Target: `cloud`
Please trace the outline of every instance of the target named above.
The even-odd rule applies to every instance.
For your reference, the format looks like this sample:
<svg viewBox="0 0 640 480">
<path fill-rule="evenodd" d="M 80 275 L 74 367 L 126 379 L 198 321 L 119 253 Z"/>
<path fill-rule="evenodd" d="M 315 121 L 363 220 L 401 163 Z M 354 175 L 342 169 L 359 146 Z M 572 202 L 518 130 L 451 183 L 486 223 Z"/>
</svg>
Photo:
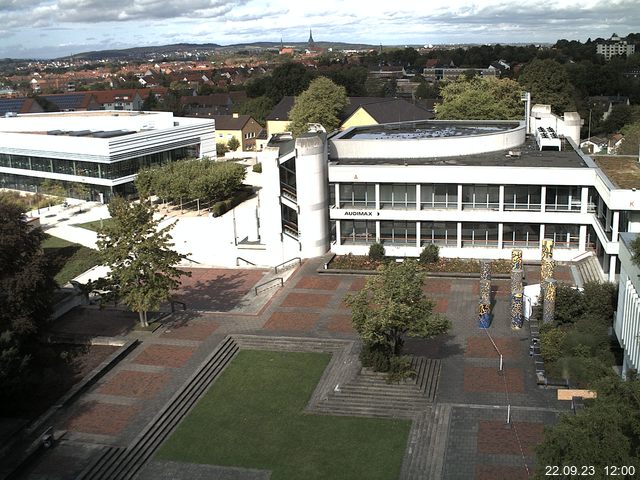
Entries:
<svg viewBox="0 0 640 480">
<path fill-rule="evenodd" d="M 370 0 L 325 0 L 321 2 L 304 2 L 293 0 L 0 0 L 0 37 L 12 39 L 0 47 L 0 57 L 24 51 L 51 51 L 57 45 L 75 43 L 77 53 L 87 41 L 87 37 L 101 38 L 106 32 L 128 47 L 133 46 L 179 42 L 231 44 L 245 42 L 271 41 L 305 42 L 311 27 L 315 40 L 394 45 L 437 43 L 529 43 L 554 42 L 561 38 L 584 40 L 588 37 L 607 37 L 616 32 L 622 35 L 638 30 L 640 11 L 637 0 L 521 0 L 517 3 L 505 0 L 408 0 L 380 6 Z M 97 47 L 104 49 L 118 48 L 115 44 L 105 41 Z M 25 49 L 13 50 L 7 43 L 23 43 Z M 51 33 L 50 38 L 37 40 L 43 31 Z"/>
</svg>

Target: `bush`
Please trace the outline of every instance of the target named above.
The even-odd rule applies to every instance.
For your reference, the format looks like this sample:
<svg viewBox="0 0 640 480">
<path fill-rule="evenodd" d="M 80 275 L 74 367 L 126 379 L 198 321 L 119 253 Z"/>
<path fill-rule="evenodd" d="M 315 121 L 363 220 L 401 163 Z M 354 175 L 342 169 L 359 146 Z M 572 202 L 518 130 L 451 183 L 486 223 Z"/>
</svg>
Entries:
<svg viewBox="0 0 640 480">
<path fill-rule="evenodd" d="M 230 151 L 234 151 L 234 152 L 240 147 L 240 143 L 236 137 L 234 136 L 228 141 L 227 145 Z"/>
<path fill-rule="evenodd" d="M 540 352 L 545 362 L 555 362 L 562 357 L 565 349 L 565 342 L 567 335 L 567 333 L 559 328 L 556 328 L 547 326 L 543 326 L 540 333 Z"/>
<path fill-rule="evenodd" d="M 216 155 L 219 157 L 224 156 L 225 153 L 229 151 L 229 150 L 226 144 L 224 143 L 216 143 Z"/>
<path fill-rule="evenodd" d="M 384 259 L 385 254 L 385 250 L 384 246 L 380 243 L 375 243 L 370 246 L 370 247 L 368 255 L 370 261 L 380 261 Z"/>
<path fill-rule="evenodd" d="M 429 244 L 425 246 L 420 254 L 419 261 L 424 264 L 428 264 L 437 263 L 439 260 L 439 247 L 434 244 Z"/>
<path fill-rule="evenodd" d="M 390 368 L 390 352 L 381 345 L 369 344 L 364 344 L 360 353 L 360 359 L 362 366 L 370 368 L 377 372 L 388 372 Z"/>
<path fill-rule="evenodd" d="M 386 379 L 387 383 L 398 383 L 403 380 L 410 378 L 414 378 L 416 376 L 416 372 L 411 367 L 411 359 L 407 356 L 392 356 L 389 360 L 389 365 L 388 374 Z"/>
<path fill-rule="evenodd" d="M 262 164 L 259 162 L 252 166 L 252 171 L 256 173 L 262 173 Z"/>
</svg>

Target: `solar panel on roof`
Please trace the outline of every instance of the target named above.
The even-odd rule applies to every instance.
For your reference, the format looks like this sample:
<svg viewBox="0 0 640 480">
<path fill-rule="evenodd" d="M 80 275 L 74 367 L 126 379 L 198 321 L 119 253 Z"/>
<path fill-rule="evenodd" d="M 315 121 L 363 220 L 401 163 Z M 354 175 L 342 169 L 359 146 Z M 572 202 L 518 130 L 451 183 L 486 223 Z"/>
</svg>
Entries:
<svg viewBox="0 0 640 480">
<path fill-rule="evenodd" d="M 136 132 L 129 130 L 111 130 L 113 131 L 94 132 L 92 136 L 98 138 L 111 138 L 125 135 Z"/>
<path fill-rule="evenodd" d="M 4 116 L 7 112 L 19 112 L 22 106 L 26 99 L 0 99 L 0 115 Z"/>
</svg>

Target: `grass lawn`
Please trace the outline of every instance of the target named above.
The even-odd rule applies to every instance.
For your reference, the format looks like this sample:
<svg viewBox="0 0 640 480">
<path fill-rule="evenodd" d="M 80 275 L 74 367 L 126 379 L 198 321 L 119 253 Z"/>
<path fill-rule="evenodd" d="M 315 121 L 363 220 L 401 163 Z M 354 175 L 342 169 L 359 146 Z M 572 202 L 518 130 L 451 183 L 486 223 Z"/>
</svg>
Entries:
<svg viewBox="0 0 640 480">
<path fill-rule="evenodd" d="M 51 236 L 47 236 L 42 244 L 45 253 L 51 260 L 56 272 L 55 279 L 58 285 L 62 286 L 75 277 L 94 266 L 99 264 L 98 255 L 96 251 L 81 245 L 69 242 L 59 238 Z"/>
<path fill-rule="evenodd" d="M 83 228 L 97 232 L 99 228 L 103 225 L 108 225 L 111 221 L 111 219 L 106 219 L 102 220 L 98 220 L 79 224 L 75 224 L 72 226 Z"/>
<path fill-rule="evenodd" d="M 240 352 L 212 387 L 162 446 L 157 454 L 158 458 L 177 461 L 272 470 L 272 480 L 398 479 L 411 421 L 399 420 L 315 415 L 302 412 L 331 357 L 327 354 L 256 351 L 245 350 Z"/>
</svg>

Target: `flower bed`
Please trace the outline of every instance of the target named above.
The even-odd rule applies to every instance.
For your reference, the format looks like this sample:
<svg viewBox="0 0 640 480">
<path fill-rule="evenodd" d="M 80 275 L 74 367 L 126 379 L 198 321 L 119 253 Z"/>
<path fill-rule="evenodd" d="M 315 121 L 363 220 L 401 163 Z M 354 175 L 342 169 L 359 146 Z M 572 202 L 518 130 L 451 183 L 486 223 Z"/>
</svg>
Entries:
<svg viewBox="0 0 640 480">
<path fill-rule="evenodd" d="M 449 258 L 440 258 L 436 263 L 421 264 L 422 268 L 427 272 L 456 273 L 480 273 L 480 261 L 473 259 Z M 392 257 L 387 257 L 381 261 L 370 260 L 368 256 L 363 256 L 348 254 L 348 255 L 336 255 L 329 264 L 327 268 L 342 270 L 375 270 L 385 262 L 396 260 Z M 511 266 L 509 260 L 491 260 L 492 273 L 501 274 L 506 274 L 510 273 Z"/>
</svg>

